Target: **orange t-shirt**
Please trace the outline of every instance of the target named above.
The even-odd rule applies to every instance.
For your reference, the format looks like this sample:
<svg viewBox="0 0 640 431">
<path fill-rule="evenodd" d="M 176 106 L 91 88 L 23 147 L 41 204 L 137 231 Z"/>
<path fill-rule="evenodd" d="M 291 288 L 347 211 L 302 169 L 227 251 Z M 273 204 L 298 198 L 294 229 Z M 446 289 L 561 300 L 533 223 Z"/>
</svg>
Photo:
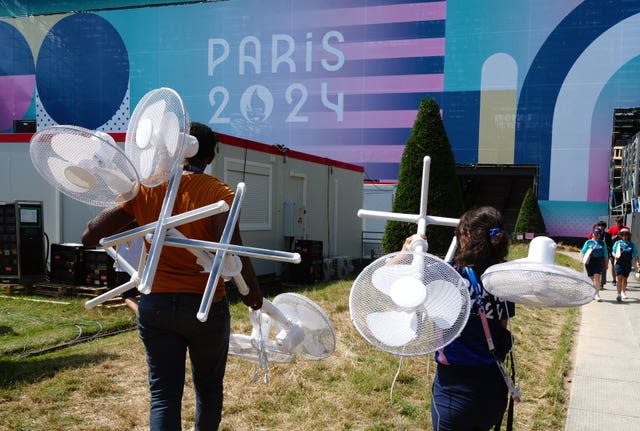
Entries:
<svg viewBox="0 0 640 431">
<path fill-rule="evenodd" d="M 186 249 L 164 245 L 162 250 L 152 287 L 152 293 L 203 293 L 210 273 L 202 272 L 203 268 L 196 263 L 196 257 Z M 230 187 L 216 178 L 205 174 L 184 173 L 181 178 L 172 214 L 175 215 L 223 200 L 231 206 L 235 193 Z M 168 186 L 168 182 L 152 188 L 142 186 L 135 198 L 123 204 L 122 208 L 134 217 L 139 225 L 143 225 L 157 221 Z M 193 239 L 218 242 L 221 238 L 214 238 L 213 224 L 211 216 L 179 226 L 178 230 L 189 239 Z M 225 296 L 224 281 L 220 278 L 213 298 L 220 298 Z M 146 244 L 147 250 L 150 244 Z"/>
</svg>

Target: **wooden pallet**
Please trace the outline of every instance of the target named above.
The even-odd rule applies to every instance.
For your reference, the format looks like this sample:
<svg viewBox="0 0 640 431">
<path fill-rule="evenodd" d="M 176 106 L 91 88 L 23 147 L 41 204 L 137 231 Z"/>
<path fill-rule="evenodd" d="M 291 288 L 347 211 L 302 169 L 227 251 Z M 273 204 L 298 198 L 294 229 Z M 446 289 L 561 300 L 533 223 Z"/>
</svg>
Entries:
<svg viewBox="0 0 640 431">
<path fill-rule="evenodd" d="M 110 289 L 104 286 L 100 287 L 82 286 L 72 286 L 72 294 L 77 296 L 81 296 L 96 297 L 108 291 Z"/>
<path fill-rule="evenodd" d="M 27 290 L 26 286 L 20 284 L 8 283 L 2 283 L 1 285 L 0 283 L 0 288 L 6 293 L 10 294 L 19 293 L 23 293 L 27 291 Z"/>
<path fill-rule="evenodd" d="M 43 282 L 41 283 L 34 283 L 32 293 L 41 295 L 50 296 L 61 296 L 70 295 L 72 286 L 65 284 Z"/>
</svg>

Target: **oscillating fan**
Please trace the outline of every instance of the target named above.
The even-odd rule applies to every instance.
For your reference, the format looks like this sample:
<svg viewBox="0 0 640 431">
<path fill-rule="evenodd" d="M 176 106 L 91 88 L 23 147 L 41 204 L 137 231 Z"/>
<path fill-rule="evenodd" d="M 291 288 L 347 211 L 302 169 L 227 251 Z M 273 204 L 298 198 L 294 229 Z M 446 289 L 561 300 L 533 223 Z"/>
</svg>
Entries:
<svg viewBox="0 0 640 431">
<path fill-rule="evenodd" d="M 442 348 L 459 335 L 466 323 L 470 310 L 470 300 L 467 282 L 450 266 L 443 260 L 427 253 L 427 242 L 421 239 L 425 234 L 427 224 L 456 226 L 460 220 L 427 215 L 429 169 L 431 160 L 428 156 L 423 159 L 423 169 L 420 212 L 416 215 L 360 210 L 358 216 L 417 223 L 418 231 L 412 242 L 411 252 L 394 253 L 381 257 L 364 268 L 355 280 L 351 290 L 349 302 L 351 318 L 356 328 L 367 341 L 384 351 L 403 356 L 424 355 Z M 455 240 L 447 253 L 448 259 L 455 249 Z"/>
<path fill-rule="evenodd" d="M 145 265 L 138 288 L 143 293 L 150 293 L 167 229 L 166 220 L 171 214 L 176 199 L 183 168 L 184 159 L 195 155 L 198 149 L 197 140 L 187 132 L 190 124 L 187 111 L 180 96 L 171 88 L 159 88 L 144 95 L 135 108 L 128 126 L 125 144 L 125 152 L 138 171 L 142 185 L 155 186 L 170 180 L 161 209 Z"/>
<path fill-rule="evenodd" d="M 32 163 L 41 176 L 58 190 L 72 198 L 90 205 L 106 207 L 129 200 L 135 196 L 139 189 L 139 177 L 134 166 L 110 135 L 102 132 L 96 132 L 74 126 L 52 126 L 35 133 L 30 142 L 29 150 Z"/>
<path fill-rule="evenodd" d="M 453 268 L 439 258 L 424 252 L 414 251 L 410 253 L 400 252 L 381 257 L 369 265 L 359 274 L 354 283 L 350 295 L 349 304 L 353 323 L 364 338 L 375 346 L 390 353 L 405 356 L 423 355 L 440 349 L 457 337 L 464 327 L 469 316 L 470 306 L 468 284 Z"/>
<path fill-rule="evenodd" d="M 556 243 L 548 237 L 541 236 L 535 238 L 530 242 L 528 256 L 524 258 L 510 261 L 489 267 L 482 276 L 482 282 L 485 289 L 496 297 L 516 303 L 530 306 L 553 307 L 571 307 L 583 305 L 590 302 L 594 297 L 596 291 L 591 280 L 584 274 L 570 268 L 555 264 Z"/>
<path fill-rule="evenodd" d="M 316 360 L 321 360 L 331 355 L 335 349 L 336 343 L 335 331 L 329 318 L 323 310 L 315 303 L 306 297 L 295 293 L 283 293 L 274 297 L 273 302 L 263 299 L 263 307 L 259 310 L 250 312 L 250 318 L 252 325 L 252 335 L 238 334 L 231 334 L 228 354 L 259 362 L 262 368 L 266 369 L 269 363 L 290 363 L 298 353 L 303 359 Z"/>
<path fill-rule="evenodd" d="M 189 120 L 188 113 L 179 94 L 170 88 L 159 88 L 146 93 L 138 103 L 133 111 L 127 130 L 125 145 L 125 153 L 137 170 L 142 184 L 152 187 L 163 183 L 170 179 L 177 172 L 181 172 L 183 164 L 185 158 L 191 157 L 197 153 L 198 147 L 197 139 L 189 134 Z"/>
</svg>

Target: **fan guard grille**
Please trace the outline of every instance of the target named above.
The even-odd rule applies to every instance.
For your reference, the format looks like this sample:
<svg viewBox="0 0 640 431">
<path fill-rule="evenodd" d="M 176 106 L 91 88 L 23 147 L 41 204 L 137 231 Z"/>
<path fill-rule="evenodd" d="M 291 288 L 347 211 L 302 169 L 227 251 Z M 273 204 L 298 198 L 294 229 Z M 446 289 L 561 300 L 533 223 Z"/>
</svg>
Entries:
<svg viewBox="0 0 640 431">
<path fill-rule="evenodd" d="M 181 168 L 184 162 L 185 150 L 185 138 L 189 131 L 190 124 L 188 113 L 180 96 L 176 91 L 170 88 L 163 87 L 147 92 L 136 106 L 130 120 L 125 141 L 125 152 L 137 170 L 142 184 L 151 187 L 161 184 L 169 180 L 177 170 Z"/>
<path fill-rule="evenodd" d="M 29 150 L 33 165 L 42 177 L 59 191 L 76 200 L 95 206 L 108 207 L 131 200 L 138 192 L 139 182 L 136 170 L 120 148 L 98 136 L 92 131 L 80 127 L 63 125 L 48 127 L 34 134 L 31 140 Z"/>
<path fill-rule="evenodd" d="M 298 347 L 298 353 L 306 359 L 315 360 L 319 360 L 328 357 L 334 352 L 336 344 L 335 330 L 329 318 L 326 314 L 319 306 L 309 299 L 302 295 L 287 292 L 277 295 L 272 302 L 288 319 L 303 328 L 304 334 L 304 338 L 302 342 Z"/>
<path fill-rule="evenodd" d="M 470 308 L 468 284 L 452 267 L 438 257 L 425 253 L 414 253 L 398 252 L 381 257 L 363 269 L 352 286 L 349 301 L 351 318 L 356 328 L 367 341 L 379 349 L 401 356 L 412 356 L 429 354 L 447 345 L 460 334 L 468 319 Z M 399 307 L 388 293 L 391 286 L 401 289 L 405 286 L 415 284 L 415 280 L 419 280 L 424 287 L 426 297 L 420 305 L 409 308 Z M 410 276 L 414 281 L 405 278 Z"/>
<path fill-rule="evenodd" d="M 591 301 L 596 293 L 593 283 L 587 276 L 570 268 L 559 265 L 515 260 L 489 267 L 482 277 L 483 286 L 487 291 L 501 299 L 528 306 L 559 307 L 571 307 L 583 305 Z"/>
</svg>

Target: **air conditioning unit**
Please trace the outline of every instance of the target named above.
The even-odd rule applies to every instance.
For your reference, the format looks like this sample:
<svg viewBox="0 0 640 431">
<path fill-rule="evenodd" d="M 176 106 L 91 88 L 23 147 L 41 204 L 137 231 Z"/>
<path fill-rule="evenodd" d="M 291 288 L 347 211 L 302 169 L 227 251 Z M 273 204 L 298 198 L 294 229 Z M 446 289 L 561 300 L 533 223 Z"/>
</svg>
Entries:
<svg viewBox="0 0 640 431">
<path fill-rule="evenodd" d="M 335 258 L 335 278 L 340 279 L 346 278 L 352 273 L 354 269 L 351 258 L 344 256 Z"/>
<path fill-rule="evenodd" d="M 323 260 L 323 281 L 328 281 L 332 280 L 336 278 L 336 266 L 335 259 L 330 258 L 326 258 L 324 259 Z"/>
</svg>

